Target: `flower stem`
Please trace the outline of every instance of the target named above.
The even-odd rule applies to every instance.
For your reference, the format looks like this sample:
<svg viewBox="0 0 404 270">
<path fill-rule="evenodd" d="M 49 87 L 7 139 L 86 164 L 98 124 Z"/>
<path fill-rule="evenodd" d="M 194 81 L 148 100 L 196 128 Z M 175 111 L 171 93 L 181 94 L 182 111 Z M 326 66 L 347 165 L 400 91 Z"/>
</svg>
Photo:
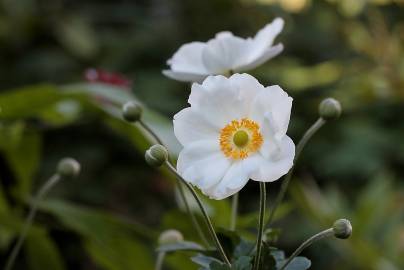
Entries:
<svg viewBox="0 0 404 270">
<path fill-rule="evenodd" d="M 183 185 L 181 182 L 177 181 L 177 184 L 180 195 L 185 207 L 186 211 L 190 217 L 193 224 L 200 238 L 203 242 L 206 247 L 209 247 L 210 245 L 203 232 L 197 220 L 195 215 L 192 210 L 191 210 L 188 202 L 186 199 L 185 192 L 183 186 Z"/>
<path fill-rule="evenodd" d="M 264 227 L 265 212 L 266 200 L 266 191 L 265 182 L 260 182 L 260 210 L 259 217 L 258 230 L 256 252 L 254 267 L 253 269 L 258 270 L 260 266 L 261 256 L 262 242 Z"/>
<path fill-rule="evenodd" d="M 215 230 L 211 221 L 202 202 L 197 194 L 193 188 L 176 170 L 171 163 L 167 161 L 166 164 L 170 171 L 174 173 L 178 180 L 185 184 L 185 185 L 191 193 L 196 201 L 202 213 L 210 233 L 212 238 L 214 241 L 215 245 L 219 252 L 223 260 L 226 264 L 227 266 L 231 267 L 231 264 L 227 257 L 221 244 L 216 234 Z"/>
<path fill-rule="evenodd" d="M 232 196 L 232 209 L 231 213 L 230 228 L 231 231 L 235 231 L 236 227 L 237 218 L 238 210 L 239 193 L 237 193 Z"/>
<path fill-rule="evenodd" d="M 37 193 L 31 205 L 29 213 L 27 216 L 21 232 L 18 239 L 9 256 L 4 270 L 10 270 L 12 269 L 19 252 L 26 237 L 29 230 L 32 225 L 35 216 L 37 211 L 38 205 L 40 201 L 53 186 L 61 179 L 59 175 L 55 174 L 50 178 L 47 181 L 40 189 Z"/>
<path fill-rule="evenodd" d="M 311 237 L 301 244 L 293 253 L 282 266 L 280 269 L 281 270 L 285 269 L 290 262 L 304 250 L 304 249 L 312 244 L 317 241 L 322 239 L 333 235 L 334 233 L 333 228 L 329 228 L 329 229 L 323 231 Z"/>
<path fill-rule="evenodd" d="M 194 214 L 191 210 L 188 201 L 186 197 L 182 186 L 180 182 L 176 182 L 178 183 L 178 188 L 180 193 L 181 199 L 183 202 L 188 215 L 189 215 L 194 226 L 199 236 L 206 246 L 210 246 L 199 223 Z M 167 147 L 159 137 L 146 123 L 141 120 L 138 121 L 140 125 L 145 131 L 149 133 L 158 144 L 162 145 L 168 149 Z M 174 163 L 172 163 L 169 158 L 168 162 L 172 165 Z"/>
<path fill-rule="evenodd" d="M 163 142 L 159 137 L 146 123 L 141 120 L 138 121 L 138 122 L 141 127 L 148 133 L 150 134 L 157 143 L 164 146 L 168 149 Z"/>
<path fill-rule="evenodd" d="M 155 270 L 162 270 L 163 264 L 165 257 L 166 253 L 164 252 L 159 252 L 157 256 L 155 267 Z"/>
<path fill-rule="evenodd" d="M 278 207 L 282 201 L 285 195 L 287 189 L 292 177 L 296 163 L 303 149 L 312 136 L 327 122 L 323 118 L 319 118 L 305 133 L 297 145 L 294 159 L 294 163 L 291 169 L 290 169 L 282 183 L 280 190 L 277 197 L 276 198 L 271 211 L 270 212 L 269 217 L 266 223 L 265 227 L 269 227 L 271 224 L 273 218 Z"/>
</svg>

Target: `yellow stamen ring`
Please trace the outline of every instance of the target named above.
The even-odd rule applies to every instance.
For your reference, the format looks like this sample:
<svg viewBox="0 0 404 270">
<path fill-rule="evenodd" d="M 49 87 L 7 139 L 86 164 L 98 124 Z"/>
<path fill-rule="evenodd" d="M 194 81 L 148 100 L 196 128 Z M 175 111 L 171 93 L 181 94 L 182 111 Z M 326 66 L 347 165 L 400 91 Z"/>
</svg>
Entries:
<svg viewBox="0 0 404 270">
<path fill-rule="evenodd" d="M 255 122 L 246 118 L 239 120 L 233 120 L 221 130 L 220 135 L 220 144 L 221 150 L 226 157 L 234 159 L 242 159 L 246 158 L 251 154 L 259 150 L 263 142 L 263 138 L 261 134 L 259 125 Z"/>
</svg>

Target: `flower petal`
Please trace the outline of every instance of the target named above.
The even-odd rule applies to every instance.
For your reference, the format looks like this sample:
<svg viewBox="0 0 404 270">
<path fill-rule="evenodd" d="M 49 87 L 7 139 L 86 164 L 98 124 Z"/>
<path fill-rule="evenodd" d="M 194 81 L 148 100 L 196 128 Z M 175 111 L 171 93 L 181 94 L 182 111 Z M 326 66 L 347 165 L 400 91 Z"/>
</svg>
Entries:
<svg viewBox="0 0 404 270">
<path fill-rule="evenodd" d="M 212 125 L 200 114 L 196 111 L 189 107 L 182 110 L 174 116 L 174 121 L 173 119 L 174 127 L 174 131 L 175 135 L 181 144 L 184 146 L 193 142 L 203 140 L 218 140 L 219 136 L 220 129 L 216 128 Z"/>
<path fill-rule="evenodd" d="M 205 119 L 217 128 L 221 129 L 233 120 L 242 118 L 248 116 L 249 108 L 248 104 L 243 98 L 244 94 L 240 94 L 241 91 L 248 91 L 249 89 L 243 89 L 235 87 L 232 83 L 232 80 L 239 80 L 239 76 L 232 77 L 229 79 L 223 76 L 220 75 L 216 76 L 210 76 L 206 78 L 202 84 L 193 84 L 188 102 L 189 102 L 193 109 L 205 117 Z M 245 77 L 250 75 L 244 75 Z"/>
<path fill-rule="evenodd" d="M 206 47 L 202 50 L 202 60 L 207 70 L 212 74 L 226 74 L 245 61 L 248 56 L 247 52 L 248 48 L 246 40 L 239 37 L 234 36 L 231 32 L 219 32 L 215 38 L 210 40 L 206 43 Z"/>
<path fill-rule="evenodd" d="M 238 72 L 245 71 L 253 69 L 257 67 L 276 56 L 282 52 L 284 47 L 283 48 L 283 44 L 278 44 L 269 48 L 261 55 L 256 57 L 242 65 L 239 66 L 233 69 L 235 70 L 233 71 Z"/>
<path fill-rule="evenodd" d="M 257 95 L 251 112 L 251 118 L 264 125 L 266 120 L 269 125 L 269 130 L 272 134 L 278 138 L 282 138 L 286 133 L 290 119 L 292 104 L 293 99 L 278 85 L 276 85 L 267 87 Z M 263 133 L 264 137 L 267 135 Z"/>
<path fill-rule="evenodd" d="M 255 171 L 251 178 L 252 180 L 264 182 L 270 182 L 278 180 L 279 178 L 288 173 L 292 166 L 295 154 L 295 145 L 291 139 L 285 135 L 281 142 L 280 147 L 280 151 L 275 154 L 277 155 L 272 155 L 270 159 L 267 159 L 262 156 L 261 157 L 259 169 Z"/>
<path fill-rule="evenodd" d="M 181 79 L 185 80 L 185 75 L 190 74 L 201 75 L 199 76 L 205 75 L 205 76 L 209 74 L 204 65 L 202 61 L 202 53 L 207 44 L 200 42 L 191 42 L 181 46 L 178 51 L 174 54 L 172 58 L 167 61 L 167 64 L 170 65 L 171 69 L 174 73 L 164 72 L 165 75 L 174 77 L 175 76 Z"/>
<path fill-rule="evenodd" d="M 208 195 L 210 198 L 219 200 L 230 196 L 236 193 L 244 187 L 247 183 L 250 178 L 250 176 L 256 169 L 257 171 L 258 163 L 252 158 L 246 158 L 248 159 L 237 161 L 232 163 L 231 167 L 229 168 L 224 176 L 217 185 L 207 190 L 203 190 L 204 194 Z"/>
<path fill-rule="evenodd" d="M 220 151 L 218 143 L 215 141 L 198 141 L 186 146 L 180 153 L 177 164 L 177 169 L 180 175 L 187 181 L 203 190 L 208 189 L 217 184 L 224 175 L 230 166 L 230 161 L 224 157 L 224 156 Z"/>
<path fill-rule="evenodd" d="M 176 71 L 170 70 L 163 70 L 162 74 L 163 73 L 166 76 L 172 79 L 185 82 L 201 82 L 209 75 L 203 74 L 197 74 L 193 73 Z"/>
<path fill-rule="evenodd" d="M 262 56 L 267 50 L 269 48 L 272 46 L 274 41 L 276 37 L 282 30 L 284 25 L 284 21 L 280 18 L 275 18 L 272 23 L 268 24 L 263 28 L 259 31 L 258 31 L 256 35 L 253 39 L 253 44 L 251 48 L 250 49 L 252 53 L 253 54 L 250 54 L 251 59 L 255 59 Z"/>
</svg>

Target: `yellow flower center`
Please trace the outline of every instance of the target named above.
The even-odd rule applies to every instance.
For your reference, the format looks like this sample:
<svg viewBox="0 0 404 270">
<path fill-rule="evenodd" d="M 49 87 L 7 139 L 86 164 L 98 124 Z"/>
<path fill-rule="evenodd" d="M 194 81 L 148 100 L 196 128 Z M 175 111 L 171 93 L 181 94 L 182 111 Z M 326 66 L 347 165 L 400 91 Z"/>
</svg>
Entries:
<svg viewBox="0 0 404 270">
<path fill-rule="evenodd" d="M 255 122 L 246 118 L 239 120 L 233 120 L 222 129 L 220 135 L 220 144 L 221 150 L 226 157 L 234 159 L 242 159 L 246 158 L 251 154 L 259 150 L 263 142 L 263 138 L 261 134 L 259 125 Z"/>
</svg>

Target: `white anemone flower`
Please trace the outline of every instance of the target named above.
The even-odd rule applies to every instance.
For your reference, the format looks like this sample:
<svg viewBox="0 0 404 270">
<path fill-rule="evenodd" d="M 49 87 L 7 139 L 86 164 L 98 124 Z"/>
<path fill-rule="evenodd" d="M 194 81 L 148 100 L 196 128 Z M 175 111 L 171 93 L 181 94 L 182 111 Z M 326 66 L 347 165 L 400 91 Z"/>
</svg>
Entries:
<svg viewBox="0 0 404 270">
<path fill-rule="evenodd" d="M 181 81 L 194 82 L 200 82 L 210 75 L 228 75 L 233 72 L 240 72 L 252 69 L 260 65 L 279 54 L 284 49 L 281 43 L 273 46 L 274 40 L 278 34 L 283 30 L 284 21 L 280 18 L 276 18 L 272 23 L 268 24 L 257 33 L 255 37 L 246 39 L 235 36 L 230 32 L 221 32 L 207 42 L 193 42 L 182 45 L 179 49 L 167 63 L 170 67 L 169 71 L 164 69 L 163 74 L 170 78 Z"/>
<path fill-rule="evenodd" d="M 245 186 L 249 179 L 264 182 L 271 182 L 276 180 L 287 173 L 292 166 L 295 153 L 295 146 L 293 142 L 286 134 L 290 118 L 292 103 L 292 98 L 277 85 L 266 87 L 262 86 L 253 76 L 246 74 L 235 74 L 228 78 L 221 75 L 207 77 L 202 84 L 193 83 L 189 101 L 190 107 L 184 109 L 174 116 L 174 132 L 179 141 L 184 147 L 180 153 L 177 164 L 177 169 L 179 173 L 185 180 L 201 189 L 204 194 L 214 199 L 223 199 L 236 193 Z"/>
</svg>

